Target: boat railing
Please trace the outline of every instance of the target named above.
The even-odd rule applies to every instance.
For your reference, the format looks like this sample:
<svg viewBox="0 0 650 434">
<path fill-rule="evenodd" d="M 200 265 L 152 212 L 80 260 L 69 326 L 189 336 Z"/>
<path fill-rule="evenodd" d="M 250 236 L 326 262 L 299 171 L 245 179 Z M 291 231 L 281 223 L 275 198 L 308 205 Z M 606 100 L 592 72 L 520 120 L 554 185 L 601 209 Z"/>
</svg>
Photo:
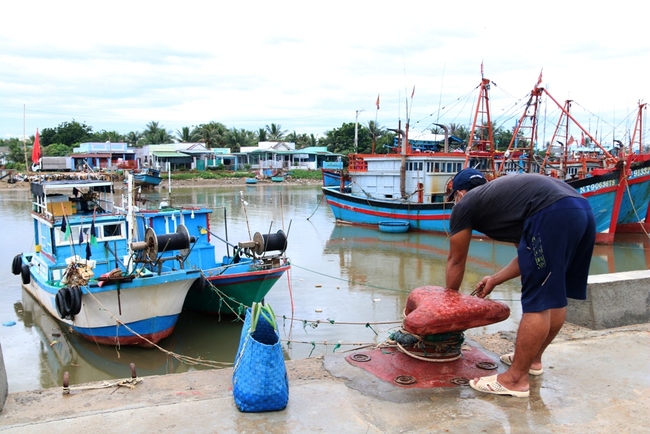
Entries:
<svg viewBox="0 0 650 434">
<path fill-rule="evenodd" d="M 348 171 L 351 172 L 367 172 L 368 168 L 368 164 L 366 160 L 365 161 L 362 157 L 354 156 L 349 156 L 349 160 Z"/>
</svg>

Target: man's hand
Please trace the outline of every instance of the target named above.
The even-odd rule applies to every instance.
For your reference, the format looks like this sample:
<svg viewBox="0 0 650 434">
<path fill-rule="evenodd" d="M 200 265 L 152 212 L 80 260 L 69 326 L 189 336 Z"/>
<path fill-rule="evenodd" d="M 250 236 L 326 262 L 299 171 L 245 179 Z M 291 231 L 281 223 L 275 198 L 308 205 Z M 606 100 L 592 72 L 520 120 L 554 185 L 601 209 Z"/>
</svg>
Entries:
<svg viewBox="0 0 650 434">
<path fill-rule="evenodd" d="M 484 298 L 491 293 L 495 286 L 496 286 L 493 280 L 492 276 L 485 276 L 477 284 L 474 291 L 473 290 L 472 295 L 475 295 L 480 298 Z"/>
</svg>

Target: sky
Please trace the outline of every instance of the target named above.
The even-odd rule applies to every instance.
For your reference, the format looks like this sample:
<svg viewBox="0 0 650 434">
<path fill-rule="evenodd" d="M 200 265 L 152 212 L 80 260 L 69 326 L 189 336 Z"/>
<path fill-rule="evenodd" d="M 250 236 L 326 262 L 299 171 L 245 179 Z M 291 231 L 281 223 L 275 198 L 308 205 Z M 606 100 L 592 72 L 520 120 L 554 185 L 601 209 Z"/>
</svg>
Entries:
<svg viewBox="0 0 650 434">
<path fill-rule="evenodd" d="M 470 125 L 482 72 L 492 81 L 490 108 L 493 119 L 511 129 L 513 109 L 518 115 L 541 72 L 544 84 L 557 101 L 574 100 L 586 124 L 630 129 L 639 103 L 649 101 L 650 39 L 647 16 L 638 3 L 626 0 L 605 3 L 556 1 L 532 2 L 466 0 L 454 2 L 422 1 L 242 1 L 237 2 L 116 0 L 109 2 L 16 0 L 4 5 L 0 30 L 0 138 L 32 136 L 37 129 L 52 128 L 73 120 L 90 125 L 94 131 L 141 132 L 153 120 L 174 135 L 178 129 L 215 121 L 232 128 L 255 130 L 274 123 L 286 131 L 319 136 L 346 123 L 375 121 L 384 128 L 395 128 L 409 118 L 412 131 L 424 131 L 435 123 Z"/>
</svg>

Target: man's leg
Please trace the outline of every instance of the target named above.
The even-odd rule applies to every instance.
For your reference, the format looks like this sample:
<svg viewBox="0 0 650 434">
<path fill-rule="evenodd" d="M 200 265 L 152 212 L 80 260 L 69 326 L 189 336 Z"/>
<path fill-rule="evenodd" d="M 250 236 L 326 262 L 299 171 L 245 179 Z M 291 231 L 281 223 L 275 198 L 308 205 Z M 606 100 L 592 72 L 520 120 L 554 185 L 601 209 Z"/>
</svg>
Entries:
<svg viewBox="0 0 650 434">
<path fill-rule="evenodd" d="M 556 323 L 552 329 L 552 311 L 559 309 L 553 309 L 539 312 L 523 313 L 518 330 L 515 346 L 515 356 L 512 364 L 506 372 L 498 375 L 497 379 L 501 385 L 511 390 L 524 391 L 529 390 L 529 371 L 533 362 L 539 360 L 541 368 L 541 355 L 548 344 L 555 336 L 561 327 L 557 328 Z M 554 319 L 559 322 L 559 317 Z M 564 319 L 562 315 L 562 323 Z M 554 334 L 551 336 L 553 330 Z"/>
<path fill-rule="evenodd" d="M 542 356 L 546 348 L 555 338 L 561 329 L 565 321 L 566 313 L 566 307 L 562 308 L 550 309 L 550 328 L 549 333 L 540 350 L 536 356 L 533 359 L 531 366 L 532 369 L 542 369 Z"/>
</svg>

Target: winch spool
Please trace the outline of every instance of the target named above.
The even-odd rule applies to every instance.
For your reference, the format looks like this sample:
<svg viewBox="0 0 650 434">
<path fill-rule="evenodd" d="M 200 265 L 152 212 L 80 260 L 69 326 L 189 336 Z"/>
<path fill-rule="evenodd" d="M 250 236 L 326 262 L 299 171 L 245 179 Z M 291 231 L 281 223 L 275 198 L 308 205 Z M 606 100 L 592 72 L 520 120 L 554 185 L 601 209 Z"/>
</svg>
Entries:
<svg viewBox="0 0 650 434">
<path fill-rule="evenodd" d="M 285 234 L 282 230 L 278 230 L 275 234 L 262 234 L 258 232 L 255 233 L 252 241 L 238 243 L 240 248 L 250 248 L 255 254 L 260 255 L 266 252 L 273 251 L 278 251 L 283 254 L 287 248 L 287 238 Z"/>
<path fill-rule="evenodd" d="M 189 252 L 190 245 L 193 240 L 187 229 L 184 225 L 179 225 L 175 233 L 169 234 L 157 235 L 152 228 L 148 227 L 145 232 L 144 241 L 140 242 L 136 242 L 131 245 L 132 250 L 143 250 L 146 259 L 153 262 L 157 260 L 158 253 L 168 251 L 179 250 L 180 254 L 186 256 Z"/>
</svg>

